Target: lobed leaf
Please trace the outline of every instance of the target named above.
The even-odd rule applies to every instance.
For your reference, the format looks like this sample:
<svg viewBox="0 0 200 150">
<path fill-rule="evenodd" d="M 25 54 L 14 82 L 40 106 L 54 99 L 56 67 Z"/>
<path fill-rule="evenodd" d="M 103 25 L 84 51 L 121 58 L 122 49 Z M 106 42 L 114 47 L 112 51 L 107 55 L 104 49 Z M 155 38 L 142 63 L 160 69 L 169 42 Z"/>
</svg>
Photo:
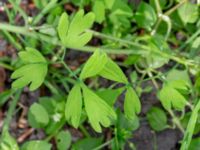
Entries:
<svg viewBox="0 0 200 150">
<path fill-rule="evenodd" d="M 163 106 L 166 110 L 170 110 L 173 107 L 178 110 L 182 110 L 185 106 L 187 102 L 184 96 L 181 94 L 175 89 L 171 86 L 167 85 L 165 85 L 161 90 L 158 95 L 159 98 Z"/>
<path fill-rule="evenodd" d="M 68 47 L 75 48 L 81 47 L 88 43 L 89 41 L 92 37 L 92 33 L 86 32 L 85 31 L 85 30 L 90 28 L 92 25 L 94 21 L 95 17 L 94 13 L 91 12 L 84 15 L 84 10 L 80 9 L 75 15 L 70 23 L 69 22 L 68 15 L 65 13 L 63 13 L 59 21 L 58 28 L 57 28 L 59 36 L 63 45 Z"/>
<path fill-rule="evenodd" d="M 22 88 L 27 85 L 30 84 L 30 90 L 32 91 L 36 89 L 42 84 L 47 73 L 47 67 L 48 67 L 47 63 L 45 59 L 37 50 L 30 48 L 26 48 L 26 51 L 21 52 L 20 51 L 19 56 L 22 61 L 22 62 L 26 63 L 26 64 L 14 71 L 14 72 L 11 76 L 12 79 L 17 79 L 12 83 L 12 87 L 15 88 Z"/>
<path fill-rule="evenodd" d="M 116 120 L 117 117 L 115 111 L 102 99 L 93 92 L 87 87 L 84 85 L 82 85 L 84 99 L 85 109 L 92 127 L 93 127 L 96 132 L 101 132 L 102 130 L 100 125 L 107 127 L 111 125 L 112 121 Z"/>
<path fill-rule="evenodd" d="M 67 101 L 65 108 L 65 116 L 67 120 L 71 120 L 72 125 L 76 128 L 79 126 L 82 110 L 82 98 L 80 85 L 77 82 L 77 85 L 76 83 L 70 92 L 68 96 Z"/>
<path fill-rule="evenodd" d="M 112 80 L 118 82 L 127 84 L 128 82 L 127 78 L 126 77 L 118 65 L 113 61 L 109 58 L 108 59 L 108 60 L 104 67 L 99 73 L 99 75 L 107 79 Z"/>
<path fill-rule="evenodd" d="M 136 114 L 138 114 L 141 110 L 141 106 L 140 101 L 136 93 L 133 89 L 132 87 L 128 87 L 125 95 L 124 108 L 124 112 L 127 118 L 132 119 L 134 119 Z"/>
<path fill-rule="evenodd" d="M 108 60 L 108 58 L 106 54 L 106 53 L 99 51 L 101 50 L 96 50 L 93 55 L 89 58 L 84 67 L 80 75 L 80 78 L 83 79 L 97 75 L 104 67 L 106 64 Z"/>
</svg>

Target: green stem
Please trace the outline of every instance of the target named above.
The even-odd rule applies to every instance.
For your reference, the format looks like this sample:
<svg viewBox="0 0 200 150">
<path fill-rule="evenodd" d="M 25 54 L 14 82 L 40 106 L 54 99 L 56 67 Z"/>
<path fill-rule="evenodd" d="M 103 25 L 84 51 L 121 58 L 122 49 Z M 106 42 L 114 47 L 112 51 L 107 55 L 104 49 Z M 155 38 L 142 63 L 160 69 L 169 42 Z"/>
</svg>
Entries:
<svg viewBox="0 0 200 150">
<path fill-rule="evenodd" d="M 185 133 L 184 129 L 181 124 L 179 120 L 175 115 L 172 110 L 168 110 L 169 113 L 173 119 L 174 124 L 178 127 L 183 134 Z"/>
<path fill-rule="evenodd" d="M 159 87 L 155 79 L 154 77 L 153 79 L 153 75 L 151 71 L 148 71 L 147 73 L 151 79 L 153 84 L 157 90 L 158 88 L 159 90 Z"/>
<path fill-rule="evenodd" d="M 106 49 L 101 47 L 99 48 L 108 53 L 121 54 L 140 54 L 142 55 L 150 53 L 148 52 L 152 52 L 156 53 L 165 58 L 171 59 L 179 63 L 187 66 L 194 65 L 194 64 L 190 62 L 170 54 L 164 53 L 164 52 L 152 49 L 144 45 L 140 44 L 125 40 L 114 38 L 113 40 L 127 44 L 137 47 L 139 48 L 135 49 Z M 62 46 L 61 42 L 59 41 L 57 37 L 51 38 L 53 37 L 46 36 L 46 35 L 35 32 L 30 28 L 28 29 L 23 27 L 19 27 L 7 24 L 1 24 L 0 22 L 0 29 L 5 30 L 12 32 L 18 33 L 32 37 L 52 44 Z M 75 50 L 87 52 L 93 52 L 100 47 L 95 47 L 85 46 L 83 47 L 74 48 L 68 47 L 74 50 Z M 108 36 L 104 36 L 105 38 Z M 110 36 L 109 39 L 111 40 Z M 100 32 L 99 34 L 101 35 Z"/>
<path fill-rule="evenodd" d="M 166 12 L 164 14 L 168 16 L 171 14 L 181 6 L 186 2 L 189 0 L 183 0 L 180 2 L 172 8 Z"/>
<path fill-rule="evenodd" d="M 12 71 L 13 70 L 15 69 L 11 66 L 7 64 L 0 62 L 0 66 L 4 68 Z"/>
<path fill-rule="evenodd" d="M 100 150 L 104 148 L 106 146 L 108 146 L 112 141 L 113 143 L 113 139 L 110 140 L 97 147 L 92 150 Z"/>
<path fill-rule="evenodd" d="M 15 95 L 16 96 L 11 96 L 12 100 L 10 106 L 9 104 L 9 109 L 7 114 L 6 117 L 3 127 L 3 132 L 8 132 L 10 123 L 12 118 L 13 112 L 14 114 L 15 108 L 16 106 L 20 96 L 22 90 L 18 90 Z"/>
<path fill-rule="evenodd" d="M 160 6 L 159 0 L 154 0 L 156 5 L 157 12 L 158 14 L 162 14 L 162 10 Z"/>
<path fill-rule="evenodd" d="M 45 14 L 46 14 L 51 10 L 57 6 L 56 4 L 58 0 L 52 0 L 47 4 L 46 8 L 45 6 L 43 10 L 42 8 L 42 11 L 35 17 L 33 21 L 33 25 L 35 25 L 42 19 Z"/>
<path fill-rule="evenodd" d="M 90 135 L 83 125 L 80 125 L 79 127 L 82 132 L 87 138 L 92 137 Z"/>
<path fill-rule="evenodd" d="M 15 0 L 8 0 L 13 6 L 21 15 L 23 18 L 26 25 L 28 25 L 28 17 L 24 11 L 20 6 L 19 4 L 16 4 Z"/>
</svg>

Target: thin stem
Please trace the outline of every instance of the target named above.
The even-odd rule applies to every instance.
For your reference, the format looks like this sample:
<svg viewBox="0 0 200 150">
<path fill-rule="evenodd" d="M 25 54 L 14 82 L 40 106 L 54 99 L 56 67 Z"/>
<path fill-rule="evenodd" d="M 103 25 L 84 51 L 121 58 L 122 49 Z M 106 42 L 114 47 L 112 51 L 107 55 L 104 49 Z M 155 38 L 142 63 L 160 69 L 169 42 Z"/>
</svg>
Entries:
<svg viewBox="0 0 200 150">
<path fill-rule="evenodd" d="M 153 73 L 152 75 L 151 71 L 148 71 L 147 73 L 151 79 L 153 84 L 157 90 L 158 88 L 159 90 L 159 87 L 155 79 L 154 77 L 153 79 Z"/>
<path fill-rule="evenodd" d="M 7 64 L 0 62 L 0 66 L 4 68 L 12 71 L 13 70 L 15 69 L 11 66 Z"/>
<path fill-rule="evenodd" d="M 77 79 L 78 79 L 77 75 L 72 71 L 64 61 L 60 61 L 61 64 L 67 69 L 69 73 Z"/>
<path fill-rule="evenodd" d="M 12 116 L 15 110 L 15 108 L 19 99 L 20 95 L 22 90 L 18 90 L 15 95 L 16 96 L 11 96 L 12 100 L 10 106 L 9 104 L 9 109 L 4 123 L 3 128 L 3 132 L 8 132 L 10 123 L 12 119 Z"/>
<path fill-rule="evenodd" d="M 108 146 L 112 141 L 113 143 L 113 139 L 110 140 L 97 147 L 92 150 L 100 150 L 106 146 Z"/>
<path fill-rule="evenodd" d="M 135 49 L 106 49 L 101 47 L 99 48 L 108 53 L 121 54 L 139 54 L 144 55 L 149 53 L 150 52 L 156 53 L 165 58 L 171 59 L 181 64 L 188 66 L 192 65 L 193 66 L 195 65 L 185 59 L 177 57 L 171 54 L 164 53 L 164 52 L 152 49 L 144 45 L 125 40 L 113 39 L 114 40 L 128 44 L 139 48 Z M 1 24 L 0 22 L 0 29 L 7 30 L 7 31 L 14 32 L 29 36 L 52 44 L 62 46 L 62 44 L 58 39 L 57 37 L 53 38 L 33 31 L 33 30 L 22 27 L 13 26 L 8 24 Z M 77 48 L 67 47 L 75 50 L 87 52 L 93 52 L 100 47 L 96 47 L 85 46 L 83 47 L 79 47 Z M 110 37 L 109 39 L 111 40 Z"/>
<path fill-rule="evenodd" d="M 162 14 L 162 10 L 160 6 L 159 0 L 155 0 L 156 7 L 157 11 L 158 14 Z"/>
<path fill-rule="evenodd" d="M 168 16 L 171 14 L 181 6 L 186 2 L 189 0 L 183 0 L 180 2 L 172 8 L 166 12 L 164 14 Z"/>
<path fill-rule="evenodd" d="M 26 25 L 28 25 L 28 17 L 24 11 L 20 6 L 19 4 L 15 4 L 17 3 L 13 0 L 8 0 L 13 6 L 21 15 L 23 18 Z"/>
<path fill-rule="evenodd" d="M 33 21 L 33 25 L 35 25 L 43 18 L 45 14 L 49 12 L 49 11 L 57 6 L 56 4 L 58 0 L 54 0 L 50 1 L 44 9 L 35 17 Z"/>
<path fill-rule="evenodd" d="M 169 113 L 173 119 L 174 124 L 178 127 L 183 134 L 185 133 L 184 129 L 181 124 L 179 120 L 175 115 L 172 110 L 168 110 Z"/>
<path fill-rule="evenodd" d="M 91 137 L 89 133 L 85 128 L 83 125 L 80 125 L 79 127 L 82 132 L 87 138 Z"/>
</svg>

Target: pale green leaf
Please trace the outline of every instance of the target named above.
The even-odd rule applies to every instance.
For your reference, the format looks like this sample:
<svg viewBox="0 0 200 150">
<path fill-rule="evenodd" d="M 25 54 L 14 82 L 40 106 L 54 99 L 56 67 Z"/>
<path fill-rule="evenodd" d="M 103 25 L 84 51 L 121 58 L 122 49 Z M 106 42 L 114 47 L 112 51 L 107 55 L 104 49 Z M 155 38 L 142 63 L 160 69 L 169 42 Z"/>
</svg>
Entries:
<svg viewBox="0 0 200 150">
<path fill-rule="evenodd" d="M 124 84 L 128 83 L 128 81 L 126 77 L 118 65 L 113 61 L 109 58 L 108 59 L 108 60 L 104 67 L 99 73 L 99 75 L 107 79 L 122 83 L 126 83 Z"/>
<path fill-rule="evenodd" d="M 104 67 L 106 64 L 108 60 L 108 58 L 106 54 L 106 53 L 99 51 L 101 50 L 96 50 L 93 55 L 89 58 L 84 67 L 80 75 L 80 78 L 83 79 L 97 75 Z"/>
<path fill-rule="evenodd" d="M 178 7 L 178 13 L 180 17 L 184 24 L 189 23 L 193 23 L 198 19 L 199 15 L 198 6 L 197 4 L 193 4 L 189 2 L 186 2 L 188 3 L 184 3 L 179 9 Z"/>
<path fill-rule="evenodd" d="M 66 43 L 64 42 L 68 39 L 66 39 L 69 25 L 69 19 L 67 18 L 69 18 L 67 13 L 63 13 L 60 18 L 59 24 L 58 25 L 58 29 L 57 27 L 58 31 L 58 34 L 60 38 L 62 43 Z"/>
<path fill-rule="evenodd" d="M 41 128 L 46 126 L 49 122 L 49 116 L 47 112 L 43 106 L 37 103 L 35 103 L 32 105 L 31 106 L 28 113 L 28 120 L 30 125 L 35 128 Z"/>
<path fill-rule="evenodd" d="M 15 139 L 6 131 L 7 132 L 3 132 L 1 135 L 0 144 L 0 149 L 3 150 L 19 150 L 18 144 L 17 143 Z"/>
<path fill-rule="evenodd" d="M 132 119 L 134 119 L 135 115 L 139 113 L 141 110 L 141 106 L 140 101 L 136 93 L 133 89 L 132 87 L 128 87 L 125 95 L 124 108 L 124 112 L 127 118 Z"/>
<path fill-rule="evenodd" d="M 101 0 L 95 0 L 93 5 L 92 9 L 96 17 L 95 16 L 95 21 L 99 23 L 102 23 L 105 19 L 105 6 L 103 1 Z"/>
<path fill-rule="evenodd" d="M 101 126 L 101 125 L 105 127 L 109 127 L 112 123 L 112 121 L 116 120 L 116 116 L 117 118 L 115 111 L 102 99 L 98 96 L 92 91 L 87 87 L 84 85 L 82 85 L 84 99 L 85 109 L 89 119 L 89 121 L 91 125 L 97 133 L 102 131 Z"/>
<path fill-rule="evenodd" d="M 85 31 L 85 30 L 90 28 L 92 25 L 95 19 L 95 17 L 94 13 L 91 12 L 84 15 L 84 10 L 79 10 L 74 16 L 70 23 L 69 24 L 69 19 L 67 14 L 65 13 L 63 13 L 59 21 L 58 28 L 58 33 L 63 45 L 69 47 L 74 48 L 81 47 L 88 43 L 89 41 L 92 37 L 92 33 L 86 32 Z"/>
<path fill-rule="evenodd" d="M 70 92 L 68 96 L 67 101 L 65 108 L 65 115 L 66 119 L 71 121 L 72 125 L 76 128 L 79 126 L 81 114 L 82 112 L 82 98 L 80 85 L 77 82 L 77 85 L 76 83 Z"/>
<path fill-rule="evenodd" d="M 170 110 L 173 107 L 178 110 L 182 110 L 185 106 L 187 102 L 184 96 L 171 86 L 167 85 L 165 85 L 161 90 L 158 95 L 159 98 L 163 106 L 166 110 Z"/>
<path fill-rule="evenodd" d="M 26 51 L 20 52 L 19 55 L 20 59 L 26 64 L 14 71 L 14 72 L 11 76 L 12 79 L 17 79 L 12 83 L 12 87 L 15 88 L 22 88 L 25 86 L 30 84 L 30 90 L 32 91 L 36 89 L 42 84 L 47 73 L 48 66 L 46 61 L 44 57 L 36 50 L 31 48 L 27 48 Z"/>
<path fill-rule="evenodd" d="M 110 9 L 112 8 L 115 1 L 116 0 L 104 0 L 104 2 L 107 8 Z"/>
<path fill-rule="evenodd" d="M 108 105 L 113 106 L 115 103 L 120 94 L 124 91 L 124 88 L 120 88 L 116 89 L 101 89 L 97 91 L 96 92 L 97 95 L 107 102 L 107 104 L 110 104 Z"/>
</svg>

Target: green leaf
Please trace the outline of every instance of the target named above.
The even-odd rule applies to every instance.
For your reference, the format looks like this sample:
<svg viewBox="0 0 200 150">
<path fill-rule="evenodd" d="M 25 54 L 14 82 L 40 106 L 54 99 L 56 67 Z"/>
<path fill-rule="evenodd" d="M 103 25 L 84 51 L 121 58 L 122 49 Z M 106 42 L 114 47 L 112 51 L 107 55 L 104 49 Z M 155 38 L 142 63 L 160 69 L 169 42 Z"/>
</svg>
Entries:
<svg viewBox="0 0 200 150">
<path fill-rule="evenodd" d="M 130 18 L 133 16 L 133 12 L 131 8 L 127 3 L 126 1 L 120 0 L 115 0 L 115 1 L 111 10 L 111 15 L 110 13 L 109 18 L 112 23 L 115 27 L 119 27 L 121 26 L 125 28 L 130 28 L 131 26 Z"/>
<path fill-rule="evenodd" d="M 67 120 L 71 120 L 72 125 L 76 128 L 79 126 L 81 114 L 82 112 L 82 100 L 81 89 L 79 83 L 77 83 L 77 85 L 76 83 L 70 92 L 68 96 L 67 101 L 65 108 L 65 116 Z"/>
<path fill-rule="evenodd" d="M 86 32 L 85 31 L 85 30 L 90 28 L 92 25 L 94 21 L 95 17 L 94 13 L 91 12 L 84 15 L 84 10 L 79 10 L 75 15 L 71 21 L 70 23 L 69 18 L 67 14 L 65 13 L 63 13 L 59 21 L 58 28 L 58 34 L 60 38 L 63 45 L 68 47 L 75 48 L 81 47 L 88 43 L 92 37 L 92 33 Z"/>
<path fill-rule="evenodd" d="M 97 95 L 107 102 L 107 104 L 110 104 L 108 105 L 113 106 L 120 94 L 123 92 L 124 88 L 119 88 L 117 89 L 101 89 L 97 91 L 96 92 Z"/>
<path fill-rule="evenodd" d="M 147 113 L 147 118 L 149 123 L 151 127 L 152 128 L 156 131 L 160 131 L 164 130 L 167 126 L 167 117 L 164 111 L 161 109 L 157 107 L 152 107 Z"/>
<path fill-rule="evenodd" d="M 47 73 L 47 67 L 48 67 L 47 63 L 45 59 L 41 54 L 40 52 L 32 48 L 26 48 L 26 51 L 20 52 L 19 51 L 19 56 L 22 61 L 25 65 L 15 70 L 11 77 L 13 79 L 17 79 L 12 83 L 12 87 L 15 88 L 21 88 L 29 84 L 30 84 L 30 90 L 32 91 L 36 89 L 42 84 Z"/>
<path fill-rule="evenodd" d="M 1 136 L 0 143 L 0 149 L 3 150 L 19 150 L 19 149 L 18 145 L 15 139 L 6 131 L 7 132 L 3 132 Z"/>
<path fill-rule="evenodd" d="M 190 145 L 190 143 L 192 139 L 193 134 L 195 127 L 198 117 L 198 113 L 200 109 L 200 101 L 199 99 L 192 112 L 192 113 L 191 117 L 190 117 L 188 125 L 186 130 L 184 134 L 184 138 L 183 138 L 180 150 L 188 150 L 188 149 Z"/>
<path fill-rule="evenodd" d="M 95 21 L 99 23 L 102 23 L 105 19 L 105 5 L 103 1 L 101 0 L 95 0 L 93 5 L 92 9 L 96 17 L 95 16 Z"/>
<path fill-rule="evenodd" d="M 1 93 L 0 94 L 0 106 L 3 106 L 5 102 L 6 104 L 6 101 L 8 101 L 10 96 L 13 94 L 13 91 L 9 90 L 7 90 Z"/>
<path fill-rule="evenodd" d="M 28 113 L 28 120 L 31 126 L 35 128 L 42 128 L 46 126 L 49 122 L 49 116 L 47 112 L 43 106 L 37 103 L 35 103 L 32 105 L 31 106 Z"/>
<path fill-rule="evenodd" d="M 108 60 L 104 67 L 99 73 L 99 75 L 107 79 L 112 80 L 118 82 L 127 84 L 128 82 L 127 78 L 126 77 L 118 65 L 113 61 L 109 58 L 108 59 Z"/>
<path fill-rule="evenodd" d="M 194 140 L 193 138 L 191 142 L 188 150 L 199 150 L 200 146 L 200 138 L 195 138 Z"/>
<path fill-rule="evenodd" d="M 104 2 L 107 8 L 110 9 L 112 8 L 114 3 L 116 0 L 104 0 Z"/>
<path fill-rule="evenodd" d="M 139 27 L 146 28 L 148 30 L 152 29 L 151 28 L 155 23 L 157 19 L 156 13 L 155 12 L 151 5 L 148 4 L 144 2 L 141 2 L 139 6 L 135 15 L 135 19 Z"/>
<path fill-rule="evenodd" d="M 184 117 L 181 121 L 182 126 L 185 128 L 187 127 L 189 120 L 191 116 L 192 112 L 187 112 L 184 116 Z M 193 135 L 194 134 L 198 134 L 200 131 L 200 112 L 199 112 L 195 127 Z"/>
<path fill-rule="evenodd" d="M 51 150 L 51 146 L 52 148 L 51 144 L 50 144 L 47 142 L 45 141 L 36 140 L 32 141 L 29 141 L 22 145 L 22 146 L 21 150 Z"/>
<path fill-rule="evenodd" d="M 158 96 L 163 106 L 166 110 L 170 110 L 172 106 L 176 109 L 179 110 L 183 110 L 187 102 L 184 96 L 182 95 L 175 89 L 171 86 L 169 85 L 165 85 L 158 94 Z"/>
<path fill-rule="evenodd" d="M 112 121 L 115 121 L 116 119 L 116 115 L 114 110 L 102 99 L 98 96 L 92 91 L 87 87 L 84 85 L 82 85 L 84 99 L 85 109 L 89 119 L 89 121 L 96 132 L 101 132 L 102 130 L 100 124 L 105 127 L 109 127 L 111 125 Z"/>
<path fill-rule="evenodd" d="M 125 95 L 124 108 L 124 112 L 127 118 L 132 119 L 136 118 L 135 117 L 135 114 L 138 114 L 141 110 L 141 106 L 140 101 L 136 93 L 133 89 L 132 87 L 128 87 Z"/>
<path fill-rule="evenodd" d="M 106 53 L 99 51 L 101 50 L 96 50 L 93 55 L 89 58 L 84 67 L 80 75 L 80 78 L 83 79 L 97 75 L 102 70 L 106 64 L 108 60 L 108 58 L 106 54 Z"/>
<path fill-rule="evenodd" d="M 195 23 L 199 16 L 198 6 L 197 4 L 193 4 L 189 2 L 186 3 L 185 3 L 179 8 L 178 9 L 178 13 L 180 17 L 184 24 L 191 23 Z"/>
<path fill-rule="evenodd" d="M 57 148 L 59 150 L 65 150 L 69 149 L 70 145 L 71 145 L 71 141 L 72 141 L 70 132 L 66 131 L 61 131 L 56 135 L 55 140 L 56 138 Z"/>
<path fill-rule="evenodd" d="M 102 138 L 85 138 L 81 140 L 80 140 L 74 144 L 73 143 L 72 150 L 91 150 L 101 145 L 102 143 Z"/>
</svg>

